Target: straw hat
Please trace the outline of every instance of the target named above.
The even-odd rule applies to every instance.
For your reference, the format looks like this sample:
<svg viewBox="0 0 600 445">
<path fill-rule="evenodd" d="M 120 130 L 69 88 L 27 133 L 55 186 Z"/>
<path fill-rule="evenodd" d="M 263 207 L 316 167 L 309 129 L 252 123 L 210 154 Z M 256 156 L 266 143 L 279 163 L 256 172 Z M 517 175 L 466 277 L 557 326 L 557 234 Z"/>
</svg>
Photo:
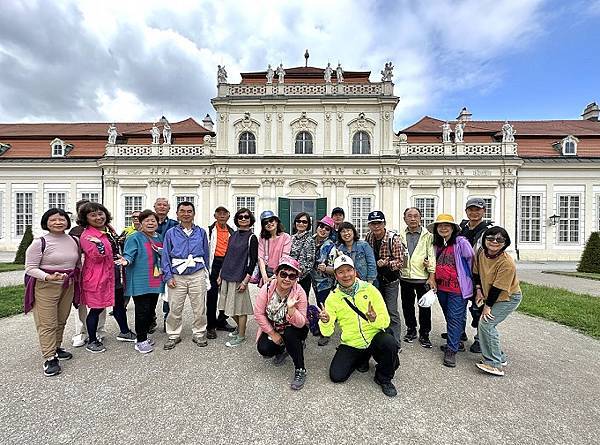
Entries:
<svg viewBox="0 0 600 445">
<path fill-rule="evenodd" d="M 455 222 L 453 216 L 449 214 L 442 214 L 438 215 L 435 221 L 427 226 L 428 231 L 429 231 L 434 234 L 435 226 L 436 224 L 445 223 L 453 225 L 457 231 L 460 231 L 461 229 L 459 224 Z"/>
</svg>

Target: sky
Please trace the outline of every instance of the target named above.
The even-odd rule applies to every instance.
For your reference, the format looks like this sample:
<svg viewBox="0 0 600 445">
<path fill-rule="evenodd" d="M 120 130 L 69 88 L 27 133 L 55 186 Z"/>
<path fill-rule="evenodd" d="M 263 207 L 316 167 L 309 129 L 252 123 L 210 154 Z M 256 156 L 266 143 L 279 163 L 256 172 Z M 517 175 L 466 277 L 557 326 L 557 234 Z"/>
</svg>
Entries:
<svg viewBox="0 0 600 445">
<path fill-rule="evenodd" d="M 163 114 L 172 122 L 192 116 L 199 122 L 208 112 L 216 122 L 210 99 L 216 95 L 216 65 L 225 65 L 230 83 L 240 82 L 240 72 L 265 70 L 267 65 L 304 66 L 304 49 L 310 50 L 309 66 L 342 65 L 345 70 L 371 70 L 371 81 L 380 81 L 380 73 L 386 61 L 393 61 L 395 93 L 401 99 L 395 113 L 395 130 L 400 130 L 426 115 L 452 120 L 465 105 L 473 114 L 473 119 L 497 120 L 540 119 L 578 119 L 588 102 L 600 102 L 600 0 L 390 0 L 368 1 L 334 0 L 274 1 L 124 0 L 55 0 L 0 0 L 0 122 L 115 122 L 157 121 Z"/>
</svg>

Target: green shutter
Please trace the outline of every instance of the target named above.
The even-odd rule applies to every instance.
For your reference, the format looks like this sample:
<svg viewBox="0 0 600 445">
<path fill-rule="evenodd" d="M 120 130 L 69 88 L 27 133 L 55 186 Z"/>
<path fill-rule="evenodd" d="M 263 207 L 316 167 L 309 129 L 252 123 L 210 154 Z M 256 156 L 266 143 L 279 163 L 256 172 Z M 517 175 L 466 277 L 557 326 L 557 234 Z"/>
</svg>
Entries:
<svg viewBox="0 0 600 445">
<path fill-rule="evenodd" d="M 278 215 L 280 219 L 284 226 L 286 232 L 290 233 L 290 201 L 288 198 L 278 197 Z"/>
<path fill-rule="evenodd" d="M 316 200 L 316 221 L 318 221 L 328 214 L 327 205 L 327 198 L 319 198 L 317 199 Z"/>
</svg>

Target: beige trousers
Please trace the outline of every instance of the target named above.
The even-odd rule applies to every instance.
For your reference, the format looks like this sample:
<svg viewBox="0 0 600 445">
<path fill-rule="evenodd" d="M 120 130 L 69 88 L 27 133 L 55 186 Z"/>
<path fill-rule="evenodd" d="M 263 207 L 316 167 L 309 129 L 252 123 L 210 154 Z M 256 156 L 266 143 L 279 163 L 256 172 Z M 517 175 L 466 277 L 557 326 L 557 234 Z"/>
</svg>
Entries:
<svg viewBox="0 0 600 445">
<path fill-rule="evenodd" d="M 182 316 L 185 300 L 188 295 L 193 313 L 192 331 L 194 336 L 201 338 L 206 335 L 207 320 L 206 313 L 207 275 L 206 267 L 194 273 L 189 275 L 173 275 L 177 287 L 168 289 L 168 298 L 170 310 L 166 322 L 166 331 L 170 339 L 180 337 L 182 329 Z"/>
<path fill-rule="evenodd" d="M 70 312 L 73 299 L 74 287 L 72 283 L 66 288 L 62 288 L 62 283 L 50 282 L 36 280 L 35 289 L 35 299 L 33 307 L 34 320 L 38 334 L 42 355 L 46 361 L 54 357 L 57 348 L 62 344 L 64 328 Z"/>
</svg>

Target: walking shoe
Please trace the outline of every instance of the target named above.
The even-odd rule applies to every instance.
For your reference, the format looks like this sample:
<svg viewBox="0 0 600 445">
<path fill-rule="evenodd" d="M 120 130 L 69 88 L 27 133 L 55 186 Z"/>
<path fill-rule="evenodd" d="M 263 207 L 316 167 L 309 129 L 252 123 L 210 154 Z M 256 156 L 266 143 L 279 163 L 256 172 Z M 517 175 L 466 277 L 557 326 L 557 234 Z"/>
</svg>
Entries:
<svg viewBox="0 0 600 445">
<path fill-rule="evenodd" d="M 56 348 L 56 353 L 55 355 L 58 360 L 69 360 L 73 358 L 72 354 L 61 347 L 57 347 L 59 348 Z"/>
<path fill-rule="evenodd" d="M 231 325 L 226 321 L 224 321 L 224 322 L 218 325 L 217 324 L 216 330 L 221 331 L 232 332 L 236 330 L 237 328 Z"/>
<path fill-rule="evenodd" d="M 194 336 L 193 335 L 192 340 L 196 345 L 200 347 L 204 347 L 208 345 L 208 342 L 205 336 Z"/>
<path fill-rule="evenodd" d="M 480 344 L 478 340 L 475 340 L 469 349 L 471 353 L 475 353 L 479 354 L 481 353 L 481 349 Z"/>
<path fill-rule="evenodd" d="M 149 337 L 148 336 L 146 342 L 147 340 L 148 344 L 150 344 L 152 346 L 156 345 L 155 344 L 155 340 Z"/>
<path fill-rule="evenodd" d="M 301 390 L 304 385 L 305 384 L 307 371 L 304 369 L 295 369 L 294 376 L 290 386 L 292 390 Z"/>
<path fill-rule="evenodd" d="M 226 346 L 229 347 L 236 347 L 238 346 L 246 340 L 246 338 L 244 335 L 243 337 L 238 335 L 239 336 L 237 336 L 226 342 Z"/>
<path fill-rule="evenodd" d="M 107 335 L 107 331 L 103 328 L 99 328 L 97 331 L 96 337 L 98 341 L 102 342 L 104 338 L 106 338 L 108 334 Z"/>
<path fill-rule="evenodd" d="M 98 341 L 91 342 L 87 344 L 86 349 L 88 351 L 92 353 L 102 353 L 106 351 L 106 349 L 101 341 L 97 340 Z"/>
<path fill-rule="evenodd" d="M 449 367 L 456 367 L 456 352 L 446 349 L 445 352 L 444 356 L 443 365 Z"/>
<path fill-rule="evenodd" d="M 330 337 L 321 336 L 318 341 L 318 346 L 325 346 L 329 343 L 330 339 Z"/>
<path fill-rule="evenodd" d="M 287 351 L 285 351 L 281 353 L 274 356 L 272 361 L 274 366 L 282 366 L 285 360 L 288 355 Z"/>
<path fill-rule="evenodd" d="M 207 329 L 207 336 L 206 334 L 207 339 L 215 339 L 217 338 L 217 334 L 216 329 L 212 328 L 211 329 Z"/>
<path fill-rule="evenodd" d="M 80 347 L 84 346 L 87 342 L 87 339 L 83 336 L 85 335 L 78 335 L 73 338 L 72 343 L 73 347 L 77 348 Z"/>
<path fill-rule="evenodd" d="M 368 360 L 364 362 L 358 365 L 358 366 L 356 369 L 358 372 L 365 373 L 369 371 L 369 362 Z"/>
<path fill-rule="evenodd" d="M 408 331 L 404 337 L 404 341 L 408 343 L 412 343 L 417 337 L 417 335 L 416 331 Z"/>
<path fill-rule="evenodd" d="M 116 336 L 117 341 L 128 342 L 135 342 L 136 340 L 136 335 L 132 332 L 130 331 L 126 333 L 121 333 Z"/>
<path fill-rule="evenodd" d="M 139 353 L 145 354 L 153 352 L 154 348 L 153 347 L 149 342 L 147 339 L 146 341 L 140 342 L 136 342 L 134 347 L 136 351 L 141 352 Z"/>
<path fill-rule="evenodd" d="M 229 332 L 228 336 L 234 338 L 232 337 L 237 337 L 239 334 L 239 328 L 235 328 L 233 331 Z"/>
<path fill-rule="evenodd" d="M 432 348 L 432 344 L 429 338 L 429 336 L 425 335 L 421 335 L 419 338 L 419 342 L 423 348 Z"/>
<path fill-rule="evenodd" d="M 177 344 L 181 342 L 181 338 L 179 337 L 175 337 L 177 338 L 169 338 L 165 343 L 163 347 L 164 350 L 170 350 L 174 349 Z"/>
<path fill-rule="evenodd" d="M 465 347 L 463 341 L 459 342 L 458 352 L 463 352 L 465 351 Z M 447 345 L 441 345 L 440 348 L 442 351 L 446 351 L 447 347 Z"/>
<path fill-rule="evenodd" d="M 468 340 L 468 336 L 463 332 L 461 335 L 461 341 L 465 342 L 466 341 Z M 440 338 L 447 339 L 447 333 L 442 333 Z"/>
<path fill-rule="evenodd" d="M 60 374 L 61 370 L 58 360 L 55 356 L 54 358 L 45 361 L 43 365 L 44 373 L 45 376 L 54 376 Z"/>
<path fill-rule="evenodd" d="M 395 387 L 391 381 L 389 382 L 381 382 L 375 375 L 374 380 L 374 382 L 379 385 L 380 385 L 382 391 L 386 396 L 390 397 L 394 397 L 397 395 L 397 391 Z"/>
<path fill-rule="evenodd" d="M 480 362 L 481 363 L 476 363 L 476 366 L 481 370 L 487 373 L 497 376 L 504 376 L 505 373 L 503 369 L 496 368 L 488 364 Z"/>
</svg>

